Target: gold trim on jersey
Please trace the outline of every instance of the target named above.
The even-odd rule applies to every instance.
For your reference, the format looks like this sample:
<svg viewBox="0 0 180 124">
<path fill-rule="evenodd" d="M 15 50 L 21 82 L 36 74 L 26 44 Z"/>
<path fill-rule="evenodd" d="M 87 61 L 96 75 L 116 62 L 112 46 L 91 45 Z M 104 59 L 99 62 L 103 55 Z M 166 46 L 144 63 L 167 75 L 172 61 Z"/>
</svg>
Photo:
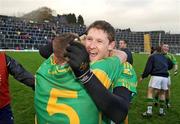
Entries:
<svg viewBox="0 0 180 124">
<path fill-rule="evenodd" d="M 99 112 L 99 124 L 102 124 L 102 112 Z"/>
<path fill-rule="evenodd" d="M 124 64 L 123 62 L 124 68 L 128 69 L 132 69 L 132 65 L 130 63 L 126 62 Z"/>
<path fill-rule="evenodd" d="M 106 73 L 102 70 L 98 69 L 91 70 L 93 71 L 93 72 L 104 86 L 108 89 L 112 83 L 111 80 Z"/>
<path fill-rule="evenodd" d="M 50 69 L 48 70 L 48 74 L 52 74 L 53 75 L 58 73 L 67 72 L 71 70 L 71 68 L 70 67 L 66 68 L 64 68 L 62 69 L 63 66 L 65 66 L 67 65 L 65 63 L 62 67 L 61 65 L 57 65 L 55 59 L 56 58 L 52 55 L 50 59 L 51 63 L 51 65 L 57 66 L 56 67 L 56 69 L 54 70 Z"/>
<path fill-rule="evenodd" d="M 50 58 L 51 65 L 55 65 L 56 63 L 55 59 L 54 58 L 54 53 Z"/>
<path fill-rule="evenodd" d="M 37 122 L 37 117 L 35 113 L 35 124 L 39 124 Z"/>
<path fill-rule="evenodd" d="M 125 79 L 120 79 L 117 81 L 122 83 L 122 87 L 123 86 L 127 88 L 133 87 L 137 87 L 137 82 L 130 82 Z"/>
</svg>

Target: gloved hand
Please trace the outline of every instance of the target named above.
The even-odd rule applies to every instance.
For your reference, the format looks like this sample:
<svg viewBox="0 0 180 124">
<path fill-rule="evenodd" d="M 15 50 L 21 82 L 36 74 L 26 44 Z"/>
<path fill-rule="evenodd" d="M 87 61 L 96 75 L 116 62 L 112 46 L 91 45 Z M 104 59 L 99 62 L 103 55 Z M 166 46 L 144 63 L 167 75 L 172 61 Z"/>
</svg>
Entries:
<svg viewBox="0 0 180 124">
<path fill-rule="evenodd" d="M 87 53 L 85 46 L 80 43 L 76 42 L 72 41 L 74 42 L 70 42 L 68 47 L 66 49 L 67 52 L 66 52 L 65 56 L 68 57 L 68 62 L 73 71 L 75 75 L 83 84 L 87 83 L 92 76 L 93 74 L 90 69 L 90 65 L 88 64 L 90 63 L 88 51 Z"/>
</svg>

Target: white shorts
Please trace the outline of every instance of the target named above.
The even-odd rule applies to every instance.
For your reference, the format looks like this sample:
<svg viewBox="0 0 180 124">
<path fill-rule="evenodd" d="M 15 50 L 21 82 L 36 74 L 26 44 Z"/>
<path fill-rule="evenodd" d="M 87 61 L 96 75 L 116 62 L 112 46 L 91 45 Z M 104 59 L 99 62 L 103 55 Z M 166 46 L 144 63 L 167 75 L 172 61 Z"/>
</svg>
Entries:
<svg viewBox="0 0 180 124">
<path fill-rule="evenodd" d="M 151 78 L 149 82 L 149 87 L 156 88 L 157 89 L 168 90 L 168 83 L 169 81 L 168 77 L 155 76 L 151 76 Z"/>
</svg>

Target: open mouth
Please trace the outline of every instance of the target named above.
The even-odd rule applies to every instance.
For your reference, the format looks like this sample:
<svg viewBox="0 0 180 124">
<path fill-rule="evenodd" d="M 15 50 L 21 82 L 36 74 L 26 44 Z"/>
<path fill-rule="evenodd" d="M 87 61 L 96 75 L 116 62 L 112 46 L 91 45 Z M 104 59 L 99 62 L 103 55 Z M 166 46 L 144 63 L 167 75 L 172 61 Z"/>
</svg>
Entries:
<svg viewBox="0 0 180 124">
<path fill-rule="evenodd" d="M 97 53 L 91 52 L 89 54 L 90 57 L 96 57 L 97 55 Z"/>
</svg>

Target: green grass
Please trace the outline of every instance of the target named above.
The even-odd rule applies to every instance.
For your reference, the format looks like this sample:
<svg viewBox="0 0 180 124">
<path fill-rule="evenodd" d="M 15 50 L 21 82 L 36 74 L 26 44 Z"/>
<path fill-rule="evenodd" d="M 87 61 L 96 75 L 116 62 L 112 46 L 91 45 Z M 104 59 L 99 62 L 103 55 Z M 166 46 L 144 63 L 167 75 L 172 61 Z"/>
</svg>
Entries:
<svg viewBox="0 0 180 124">
<path fill-rule="evenodd" d="M 153 117 L 150 119 L 145 119 L 141 117 L 141 113 L 145 111 L 146 109 L 146 101 L 145 103 L 146 96 L 146 92 L 148 84 L 149 78 L 145 79 L 142 83 L 138 85 L 138 94 L 133 100 L 129 113 L 129 124 L 180 124 L 180 94 L 179 90 L 180 86 L 180 81 L 179 83 L 180 78 L 179 74 L 176 76 L 172 76 L 172 94 L 171 98 L 172 108 L 168 109 L 165 117 L 159 117 L 158 114 L 158 108 L 154 107 L 153 110 Z M 15 124 L 33 124 L 34 122 L 34 114 L 35 114 L 34 110 L 33 95 L 33 91 L 29 88 L 16 81 L 11 75 L 10 77 L 10 87 L 12 99 L 12 106 L 15 119 Z M 34 74 L 43 60 L 39 55 L 38 53 L 25 53 L 27 52 L 19 53 L 10 52 L 7 54 L 11 56 L 14 58 L 19 62 L 28 70 Z M 135 54 L 133 55 L 134 59 L 134 66 L 138 76 L 142 73 L 144 67 L 148 56 L 146 55 Z M 180 56 L 177 56 L 177 61 L 180 62 Z"/>
<path fill-rule="evenodd" d="M 158 112 L 159 108 L 157 107 L 153 107 L 153 117 L 150 119 L 145 119 L 141 116 L 142 112 L 146 111 L 146 101 L 145 103 L 147 87 L 148 87 L 149 78 L 145 79 L 142 83 L 138 85 L 137 90 L 138 88 L 138 94 L 135 98 L 129 112 L 129 124 L 180 124 L 180 99 L 180 94 L 179 89 L 180 85 L 179 80 L 180 80 L 179 73 L 177 76 L 173 76 L 171 77 L 172 81 L 171 90 L 171 101 L 172 107 L 169 109 L 167 109 L 166 116 L 162 117 L 160 117 L 158 116 Z M 134 66 L 137 73 L 138 78 L 142 72 L 148 57 L 147 55 L 134 54 Z M 180 62 L 180 56 L 177 56 L 177 61 Z M 178 66 L 180 67 L 180 63 Z"/>
</svg>

